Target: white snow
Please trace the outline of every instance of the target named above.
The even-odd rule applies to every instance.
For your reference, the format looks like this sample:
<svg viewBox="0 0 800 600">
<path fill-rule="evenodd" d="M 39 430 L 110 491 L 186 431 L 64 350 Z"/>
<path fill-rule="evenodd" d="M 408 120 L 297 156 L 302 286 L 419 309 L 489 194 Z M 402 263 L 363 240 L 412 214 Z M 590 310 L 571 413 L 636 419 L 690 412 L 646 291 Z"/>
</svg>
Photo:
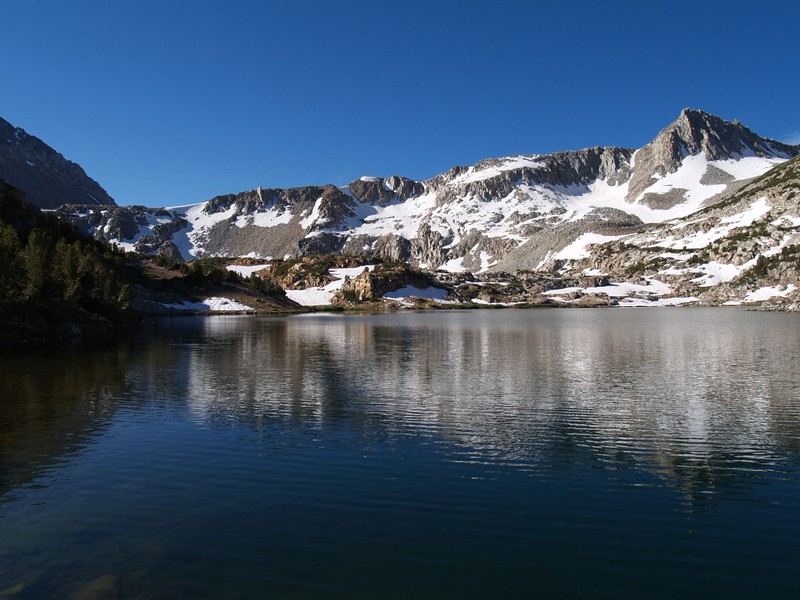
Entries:
<svg viewBox="0 0 800 600">
<path fill-rule="evenodd" d="M 465 257 L 457 257 L 459 258 L 452 259 L 448 261 L 439 267 L 438 270 L 447 272 L 452 273 L 462 273 L 468 271 L 462 264 Z"/>
<path fill-rule="evenodd" d="M 500 238 L 523 244 L 535 230 L 565 221 L 579 220 L 597 208 L 614 208 L 636 216 L 646 223 L 662 222 L 685 217 L 703 206 L 705 200 L 724 189 L 724 185 L 704 185 L 699 183 L 710 164 L 739 178 L 750 178 L 761 174 L 783 160 L 749 156 L 736 160 L 708 161 L 701 155 L 686 157 L 676 172 L 654 179 L 645 193 L 661 193 L 676 189 L 685 189 L 687 201 L 665 210 L 654 209 L 641 204 L 641 195 L 636 202 L 627 202 L 628 183 L 612 185 L 601 179 L 589 185 L 564 186 L 516 184 L 506 197 L 490 198 L 482 196 L 481 187 L 468 185 L 500 176 L 512 169 L 538 169 L 545 163 L 539 155 L 520 155 L 486 161 L 469 167 L 450 181 L 437 177 L 435 192 L 429 182 L 423 195 L 403 201 L 398 198 L 386 205 L 357 201 L 350 207 L 355 214 L 335 228 L 338 235 L 378 237 L 389 234 L 409 240 L 417 238 L 423 225 L 442 235 L 447 248 L 454 248 L 474 230 L 489 238 Z M 186 260 L 204 255 L 210 229 L 227 219 L 239 227 L 252 226 L 267 228 L 296 222 L 312 236 L 329 226 L 321 216 L 322 198 L 318 198 L 311 209 L 301 213 L 289 206 L 276 206 L 244 215 L 238 214 L 235 206 L 213 214 L 205 213 L 208 203 L 170 207 L 173 216 L 185 216 L 190 226 L 175 234 L 173 240 Z M 769 209 L 763 200 L 744 212 L 725 219 L 710 231 L 686 236 L 674 231 L 663 245 L 677 250 L 702 248 L 737 227 L 742 227 L 762 217 Z M 573 260 L 586 256 L 589 244 L 607 242 L 617 237 L 585 234 L 566 247 L 548 257 Z M 492 256 L 473 247 L 473 256 L 480 259 L 480 271 L 488 271 L 502 256 Z M 458 256 L 439 267 L 452 272 L 463 272 L 464 268 Z M 117 241 L 120 245 L 133 244 L 143 235 L 151 233 L 151 223 L 133 239 Z M 783 221 L 800 227 L 800 217 L 788 217 Z M 381 181 L 379 177 L 363 176 L 362 181 Z M 353 197 L 345 185 L 341 190 Z"/>
<path fill-rule="evenodd" d="M 250 225 L 265 228 L 273 227 L 282 224 L 286 224 L 290 223 L 294 215 L 288 210 L 278 210 L 275 206 L 266 211 L 262 211 L 240 216 L 235 220 L 235 225 L 240 228 Z"/>
<path fill-rule="evenodd" d="M 661 298 L 653 300 L 638 298 L 628 298 L 621 300 L 618 304 L 619 307 L 662 307 L 677 306 L 698 301 L 696 297 L 681 297 L 677 298 Z"/>
<path fill-rule="evenodd" d="M 209 297 L 200 302 L 192 302 L 184 301 L 178 304 L 164 304 L 163 307 L 174 310 L 197 311 L 226 312 L 232 312 L 253 311 L 252 307 L 224 297 Z"/>
<path fill-rule="evenodd" d="M 714 261 L 700 265 L 699 269 L 703 274 L 692 281 L 702 286 L 711 286 L 731 281 L 737 277 L 756 261 L 750 261 L 741 266 L 737 266 Z"/>
<path fill-rule="evenodd" d="M 754 178 L 764 174 L 771 168 L 784 161 L 784 159 L 778 158 L 770 158 L 754 156 L 750 156 L 737 159 L 721 160 L 708 163 L 728 173 L 738 180 Z"/>
<path fill-rule="evenodd" d="M 463 185 L 486 180 L 499 175 L 506 171 L 522 168 L 535 168 L 542 165 L 538 155 L 521 155 L 496 159 L 499 164 L 482 168 L 477 166 L 470 166 L 465 173 L 459 175 L 452 180 L 452 183 L 456 185 Z"/>
<path fill-rule="evenodd" d="M 262 265 L 227 265 L 227 270 L 235 272 L 240 275 L 244 277 L 248 277 L 253 274 L 270 268 L 270 265 L 260 264 Z"/>
<path fill-rule="evenodd" d="M 492 261 L 492 256 L 487 252 L 481 250 L 480 256 L 481 266 L 479 272 L 487 271 L 490 267 L 495 265 L 499 261 Z"/>
<path fill-rule="evenodd" d="M 730 224 L 731 229 L 739 227 L 744 227 L 752 225 L 755 221 L 767 214 L 772 209 L 767 202 L 766 197 L 762 197 L 755 201 L 748 210 L 738 214 L 720 219 L 720 224 Z"/>
<path fill-rule="evenodd" d="M 347 235 L 358 235 L 363 234 L 378 237 L 385 234 L 394 234 L 410 240 L 417 236 L 418 229 L 424 218 L 432 212 L 436 201 L 436 194 L 429 193 L 401 202 L 395 202 L 385 206 L 372 205 L 371 203 L 360 203 L 355 206 L 356 215 L 348 220 L 345 224 Z"/>
<path fill-rule="evenodd" d="M 172 220 L 162 216 L 155 215 L 154 212 L 145 212 L 146 223 L 142 224 L 138 224 L 139 228 L 136 234 L 130 238 L 122 239 L 111 238 L 109 241 L 116 244 L 127 251 L 136 251 L 135 245 L 142 237 L 154 234 L 153 226 Z M 105 232 L 108 233 L 110 223 L 107 223 Z M 184 258 L 190 258 L 184 255 Z"/>
<path fill-rule="evenodd" d="M 693 297 L 683 298 L 662 298 L 672 292 L 671 287 L 667 284 L 652 278 L 647 278 L 644 284 L 639 284 L 627 282 L 613 283 L 606 286 L 601 286 L 584 288 L 576 287 L 549 290 L 543 293 L 562 302 L 574 302 L 570 300 L 566 300 L 565 296 L 578 292 L 586 294 L 604 295 L 617 299 L 619 306 L 672 306 L 692 302 L 697 299 Z"/>
<path fill-rule="evenodd" d="M 567 219 L 574 220 L 581 218 L 595 208 L 615 208 L 636 216 L 646 223 L 663 222 L 688 216 L 701 208 L 706 200 L 726 189 L 725 184 L 707 185 L 699 183 L 709 166 L 714 166 L 733 175 L 738 179 L 745 179 L 759 176 L 783 160 L 755 157 L 748 157 L 737 160 L 715 161 L 707 161 L 703 155 L 694 155 L 685 157 L 677 171 L 658 178 L 631 203 L 625 200 L 628 190 L 628 183 L 612 186 L 602 180 L 597 181 L 582 190 L 578 188 L 571 190 L 557 190 L 562 198 L 562 204 L 568 211 Z M 667 209 L 653 209 L 640 203 L 644 196 L 649 193 L 663 194 L 675 189 L 685 190 L 686 201 Z"/>
<path fill-rule="evenodd" d="M 783 215 L 771 222 L 771 224 L 776 226 L 793 227 L 800 227 L 800 217 L 795 217 L 787 215 Z"/>
<path fill-rule="evenodd" d="M 303 306 L 323 306 L 331 304 L 334 293 L 341 288 L 344 283 L 345 277 L 354 278 L 362 273 L 366 270 L 370 271 L 374 269 L 376 265 L 366 265 L 361 267 L 349 268 L 330 269 L 330 274 L 337 279 L 324 286 L 309 288 L 301 290 L 286 290 L 286 296 L 292 300 Z"/>
<path fill-rule="evenodd" d="M 35 167 L 36 165 L 37 164 L 31 161 L 27 160 L 25 161 L 28 166 Z"/>
<path fill-rule="evenodd" d="M 189 227 L 176 232 L 172 238 L 185 260 L 189 260 L 203 255 L 205 240 L 209 230 L 222 221 L 228 220 L 237 215 L 236 205 L 232 205 L 226 210 L 213 213 L 206 212 L 209 202 L 170 207 L 166 209 L 174 216 L 183 216 L 189 223 Z"/>
<path fill-rule="evenodd" d="M 554 259 L 571 260 L 576 260 L 587 257 L 591 254 L 587 248 L 591 245 L 599 244 L 618 239 L 624 236 L 612 236 L 593 233 L 584 233 L 576 240 L 564 248 L 555 255 Z"/>
<path fill-rule="evenodd" d="M 339 288 L 334 288 L 328 289 L 327 286 L 323 288 L 318 287 L 299 290 L 286 290 L 286 296 L 291 300 L 303 306 L 317 306 L 330 305 L 332 302 L 332 294 Z"/>
<path fill-rule="evenodd" d="M 661 194 L 669 192 L 675 189 L 686 189 L 687 204 L 699 208 L 703 201 L 725 190 L 726 184 L 712 185 L 704 185 L 699 183 L 707 169 L 709 163 L 703 155 L 693 155 L 684 157 L 681 165 L 676 172 L 667 174 L 660 178 L 637 197 L 637 201 L 641 200 L 646 194 L 651 193 Z M 670 209 L 662 212 L 669 212 Z"/>
<path fill-rule="evenodd" d="M 744 302 L 755 302 L 768 300 L 774 297 L 786 297 L 797 289 L 797 286 L 793 284 L 789 284 L 782 290 L 781 286 L 763 287 L 750 293 L 744 298 Z"/>
<path fill-rule="evenodd" d="M 359 178 L 361 181 L 368 182 L 378 182 L 382 179 L 380 177 L 372 176 L 363 176 Z"/>
<path fill-rule="evenodd" d="M 585 289 L 586 292 L 596 294 L 605 294 L 611 297 L 626 297 L 638 293 L 661 296 L 671 292 L 670 286 L 654 279 L 648 279 L 646 285 L 625 282 L 621 283 L 612 283 L 606 286 L 591 287 Z"/>
<path fill-rule="evenodd" d="M 303 229 L 307 229 L 316 223 L 321 225 L 325 222 L 318 222 L 320 215 L 320 210 L 323 198 L 319 197 L 315 202 L 314 206 L 310 215 L 300 221 L 300 225 Z"/>
<path fill-rule="evenodd" d="M 755 221 L 767 214 L 771 208 L 764 197 L 758 199 L 746 210 L 740 213 L 720 219 L 719 224 L 706 231 L 701 230 L 677 239 L 670 237 L 666 239 L 654 241 L 654 245 L 676 249 L 702 249 L 717 240 L 727 236 L 735 229 L 752 225 Z"/>
</svg>

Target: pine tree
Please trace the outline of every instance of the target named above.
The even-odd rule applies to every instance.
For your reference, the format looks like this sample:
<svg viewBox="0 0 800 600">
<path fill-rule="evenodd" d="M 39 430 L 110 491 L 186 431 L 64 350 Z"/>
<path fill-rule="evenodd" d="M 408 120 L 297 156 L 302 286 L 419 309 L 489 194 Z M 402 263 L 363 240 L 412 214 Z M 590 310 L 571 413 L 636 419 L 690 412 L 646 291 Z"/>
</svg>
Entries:
<svg viewBox="0 0 800 600">
<path fill-rule="evenodd" d="M 43 230 L 36 228 L 31 231 L 27 244 L 22 253 L 26 279 L 24 294 L 26 299 L 40 299 L 46 296 L 51 290 L 52 285 L 51 268 L 54 247 L 49 235 Z"/>
<path fill-rule="evenodd" d="M 12 302 L 18 300 L 23 286 L 24 271 L 21 257 L 21 246 L 18 235 L 14 228 L 4 223 L 0 223 L 0 302 Z"/>
</svg>

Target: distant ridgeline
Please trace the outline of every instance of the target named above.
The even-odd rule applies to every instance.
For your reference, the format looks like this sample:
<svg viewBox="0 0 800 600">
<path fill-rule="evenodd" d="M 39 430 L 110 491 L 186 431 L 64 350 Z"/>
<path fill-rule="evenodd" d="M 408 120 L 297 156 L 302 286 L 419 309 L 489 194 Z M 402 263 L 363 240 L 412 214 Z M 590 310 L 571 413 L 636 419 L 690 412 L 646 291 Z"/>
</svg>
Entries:
<svg viewBox="0 0 800 600">
<path fill-rule="evenodd" d="M 350 308 L 372 302 L 375 309 L 395 309 L 394 300 L 407 297 L 458 304 L 592 306 L 741 305 L 800 311 L 800 147 L 761 137 L 740 123 L 687 108 L 643 148 L 596 147 L 544 155 L 523 155 L 483 160 L 471 166 L 458 166 L 423 182 L 401 177 L 363 177 L 344 186 L 330 185 L 244 191 L 181 207 L 116 206 L 83 172 L 36 138 L 0 119 L 0 176 L 25 192 L 34 205 L 55 211 L 45 215 L 23 201 L 18 190 L 4 186 L 0 251 L 5 268 L 0 277 L 1 328 L 35 325 L 37 316 L 70 332 L 79 316 L 121 323 L 132 313 L 299 310 L 299 305 Z"/>
</svg>

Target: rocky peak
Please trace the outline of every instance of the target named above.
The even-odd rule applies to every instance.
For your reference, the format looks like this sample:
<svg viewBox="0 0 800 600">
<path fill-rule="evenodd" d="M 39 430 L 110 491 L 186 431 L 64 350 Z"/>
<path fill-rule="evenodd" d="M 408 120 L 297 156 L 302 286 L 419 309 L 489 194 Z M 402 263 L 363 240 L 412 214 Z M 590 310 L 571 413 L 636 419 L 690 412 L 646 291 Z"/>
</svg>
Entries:
<svg viewBox="0 0 800 600">
<path fill-rule="evenodd" d="M 352 182 L 347 186 L 351 193 L 361 202 L 373 202 L 379 205 L 386 205 L 397 200 L 405 200 L 422 194 L 425 190 L 424 184 L 401 176 L 392 176 L 385 179 L 377 177 L 363 177 Z"/>
<path fill-rule="evenodd" d="M 542 184 L 569 187 L 576 185 L 588 185 L 599 179 L 604 180 L 612 179 L 614 184 L 618 178 L 625 179 L 628 173 L 629 160 L 634 151 L 615 147 L 594 147 L 580 150 L 555 153 L 542 159 L 543 166 L 537 169 L 537 182 Z"/>
<path fill-rule="evenodd" d="M 99 184 L 88 176 L 80 166 L 66 159 L 59 153 L 38 138 L 0 118 L 0 177 L 25 192 L 29 201 L 40 208 L 56 208 L 63 204 L 80 204 L 115 205 L 115 202 Z"/>
<path fill-rule="evenodd" d="M 665 142 L 671 146 L 679 145 L 682 150 L 690 155 L 703 154 L 707 160 L 724 160 L 738 157 L 756 155 L 754 156 L 789 158 L 797 153 L 797 148 L 758 136 L 738 121 L 726 121 L 716 116 L 697 110 L 685 108 L 678 119 L 659 134 L 654 143 Z"/>
<path fill-rule="evenodd" d="M 737 121 L 727 121 L 699 110 L 685 108 L 675 121 L 662 130 L 653 141 L 644 146 L 636 153 L 634 169 L 630 183 L 628 201 L 634 201 L 657 178 L 676 172 L 687 156 L 701 155 L 708 161 L 735 159 L 751 156 L 787 159 L 800 153 L 800 148 L 759 136 Z"/>
</svg>

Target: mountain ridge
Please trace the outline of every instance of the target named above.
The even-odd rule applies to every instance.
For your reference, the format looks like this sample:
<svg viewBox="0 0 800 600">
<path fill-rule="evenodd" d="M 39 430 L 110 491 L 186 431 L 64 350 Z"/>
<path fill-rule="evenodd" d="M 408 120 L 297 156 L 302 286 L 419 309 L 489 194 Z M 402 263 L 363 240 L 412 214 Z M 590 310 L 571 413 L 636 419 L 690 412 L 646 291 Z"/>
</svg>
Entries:
<svg viewBox="0 0 800 600">
<path fill-rule="evenodd" d="M 205 256 L 233 256 L 259 258 L 283 258 L 325 253 L 362 255 L 403 262 L 418 268 L 456 272 L 543 270 L 586 233 L 602 236 L 621 235 L 644 225 L 686 216 L 738 189 L 743 183 L 800 152 L 800 148 L 758 136 L 742 124 L 693 109 L 684 109 L 676 120 L 658 132 L 652 141 L 639 149 L 599 146 L 544 155 L 522 155 L 485 159 L 471 166 L 456 166 L 423 182 L 403 177 L 362 177 L 344 186 L 331 185 L 249 190 L 215 197 L 198 204 L 173 208 L 65 206 L 58 214 L 94 236 L 134 251 L 163 254 L 182 261 Z"/>
<path fill-rule="evenodd" d="M 80 165 L 69 160 L 40 139 L 0 118 L 0 178 L 19 189 L 24 190 L 29 201 L 39 208 L 54 209 L 63 204 L 73 204 L 116 205 L 114 199 L 102 188 L 98 182 L 88 176 Z"/>
</svg>

